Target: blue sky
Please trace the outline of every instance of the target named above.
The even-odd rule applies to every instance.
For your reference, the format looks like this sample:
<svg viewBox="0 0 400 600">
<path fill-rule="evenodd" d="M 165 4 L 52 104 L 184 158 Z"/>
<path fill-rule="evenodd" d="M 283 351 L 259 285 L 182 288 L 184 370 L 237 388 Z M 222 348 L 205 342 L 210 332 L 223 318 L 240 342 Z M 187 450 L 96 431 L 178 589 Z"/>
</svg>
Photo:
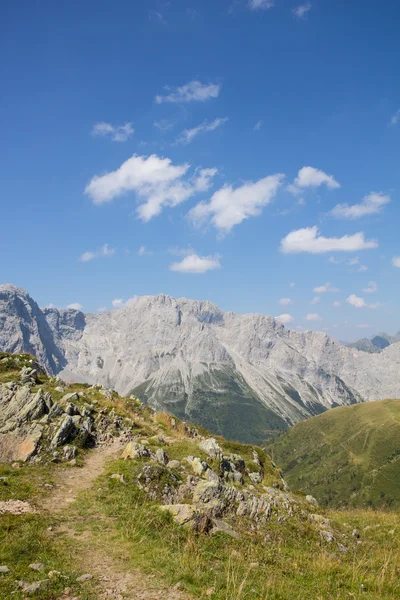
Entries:
<svg viewBox="0 0 400 600">
<path fill-rule="evenodd" d="M 386 329 L 390 334 L 400 329 L 399 310 L 400 250 L 399 230 L 400 80 L 398 76 L 400 5 L 395 1 L 277 0 L 172 0 L 33 2 L 24 1 L 4 2 L 0 27 L 2 95 L 0 100 L 2 205 L 0 247 L 0 280 L 23 286 L 42 306 L 80 304 L 85 311 L 116 308 L 137 295 L 163 293 L 213 301 L 225 310 L 279 315 L 292 328 L 324 329 L 339 339 L 352 339 Z"/>
</svg>

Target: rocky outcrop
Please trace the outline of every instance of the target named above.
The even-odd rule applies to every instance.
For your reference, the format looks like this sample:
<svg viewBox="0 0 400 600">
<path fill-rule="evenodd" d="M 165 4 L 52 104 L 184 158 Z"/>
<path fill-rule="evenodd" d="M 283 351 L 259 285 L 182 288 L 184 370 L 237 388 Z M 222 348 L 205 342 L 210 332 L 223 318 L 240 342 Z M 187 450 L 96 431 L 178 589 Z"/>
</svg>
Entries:
<svg viewBox="0 0 400 600">
<path fill-rule="evenodd" d="M 0 349 L 33 352 L 51 373 L 60 372 L 64 380 L 100 383 L 105 386 L 104 394 L 112 399 L 111 387 L 124 395 L 134 394 L 158 411 L 164 410 L 203 426 L 213 432 L 246 442 L 263 441 L 273 432 L 336 406 L 389 397 L 400 398 L 400 343 L 394 343 L 380 353 L 371 355 L 344 347 L 324 333 L 307 331 L 301 333 L 289 330 L 271 316 L 224 313 L 213 303 L 174 298 L 164 295 L 142 297 L 125 308 L 100 315 L 86 314 L 72 310 L 40 309 L 27 293 L 13 285 L 0 286 Z"/>
</svg>

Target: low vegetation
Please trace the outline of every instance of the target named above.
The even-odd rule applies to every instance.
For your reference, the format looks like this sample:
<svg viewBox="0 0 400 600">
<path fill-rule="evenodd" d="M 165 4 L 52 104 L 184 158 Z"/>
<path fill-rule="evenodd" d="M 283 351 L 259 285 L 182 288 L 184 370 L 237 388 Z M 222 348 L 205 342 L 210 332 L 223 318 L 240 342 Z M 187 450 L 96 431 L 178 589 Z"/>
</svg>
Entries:
<svg viewBox="0 0 400 600">
<path fill-rule="evenodd" d="M 396 509 L 400 509 L 400 400 L 384 400 L 336 408 L 298 424 L 283 434 L 267 447 L 274 460 L 282 469 L 291 488 L 316 497 L 322 505 L 334 507 L 346 507 L 344 506 Z"/>
<path fill-rule="evenodd" d="M 155 414 L 134 399 L 122 399 L 112 392 L 80 385 L 66 386 L 60 392 L 60 383 L 43 375 L 31 391 L 43 387 L 61 405 L 63 392 L 77 392 L 79 400 L 73 400 L 80 409 L 90 402 L 95 407 L 92 414 L 96 424 L 94 449 L 78 446 L 76 462 L 65 461 L 61 455 L 53 461 L 47 450 L 40 447 L 37 456 L 24 463 L 0 464 L 0 503 L 15 500 L 27 502 L 35 512 L 24 514 L 0 514 L 0 565 L 9 567 L 9 572 L 0 574 L 0 599 L 95 600 L 102 598 L 196 598 L 216 600 L 273 600 L 396 599 L 400 597 L 400 518 L 398 513 L 363 509 L 336 511 L 321 509 L 310 499 L 287 492 L 280 471 L 261 448 L 217 438 L 210 442 L 207 431 L 189 426 L 166 414 Z M 70 474 L 82 473 L 83 479 L 93 477 L 89 461 L 100 451 L 97 446 L 101 438 L 103 444 L 121 442 L 101 468 L 99 476 L 77 494 L 75 501 L 57 511 L 48 501 Z M 110 581 L 130 575 L 135 593 L 123 589 L 105 596 L 104 587 Z M 196 510 L 186 524 L 179 523 L 168 507 L 178 502 L 184 507 Z M 262 499 L 269 500 L 257 514 L 238 510 L 238 504 L 245 508 Z M 0 382 L 18 379 L 18 369 L 0 371 Z M 120 458 L 127 433 L 131 440 L 129 461 Z M 18 580 L 30 585 L 42 581 L 39 590 L 29 592 L 18 586 Z M 200 489 L 215 494 L 207 500 L 195 501 L 194 496 Z M 144 579 L 155 591 L 148 593 L 142 586 Z M 38 572 L 30 567 L 32 562 L 44 565 Z M 79 578 L 87 572 L 94 577 L 84 582 Z M 114 417 L 123 419 L 123 424 L 115 428 Z M 100 423 L 108 422 L 106 430 L 100 430 Z"/>
</svg>

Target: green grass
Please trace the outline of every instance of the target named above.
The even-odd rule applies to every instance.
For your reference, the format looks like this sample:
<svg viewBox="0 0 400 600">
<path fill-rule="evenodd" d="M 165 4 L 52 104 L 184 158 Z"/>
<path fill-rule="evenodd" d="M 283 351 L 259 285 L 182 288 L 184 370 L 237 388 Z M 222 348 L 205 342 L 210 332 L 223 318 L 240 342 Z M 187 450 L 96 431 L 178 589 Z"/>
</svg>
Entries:
<svg viewBox="0 0 400 600">
<path fill-rule="evenodd" d="M 28 595 L 18 588 L 16 581 L 20 580 L 31 583 L 48 578 L 48 573 L 53 570 L 61 572 L 61 576 L 55 576 L 37 592 L 29 596 L 41 600 L 54 600 L 60 597 L 64 589 L 68 587 L 83 600 L 96 600 L 96 595 L 90 585 L 86 585 L 87 590 L 83 592 L 75 580 L 82 573 L 76 563 L 75 549 L 50 531 L 60 523 L 53 517 L 43 514 L 30 514 L 20 515 L 2 514 L 0 518 L 0 565 L 6 565 L 10 570 L 9 574 L 0 575 L 0 600 L 23 600 Z M 58 465 L 25 465 L 18 469 L 4 464 L 0 464 L 0 477 L 7 477 L 7 484 L 0 482 L 0 501 L 12 500 L 16 499 L 26 501 L 35 507 L 35 502 L 49 493 L 51 488 L 44 487 L 46 482 L 51 485 Z M 30 563 L 43 563 L 46 567 L 41 571 L 37 572 L 29 568 Z"/>
<path fill-rule="evenodd" d="M 178 583 L 196 598 L 210 598 L 214 600 L 292 600 L 319 599 L 323 600 L 353 598 L 394 600 L 400 596 L 400 583 L 399 576 L 400 520 L 398 515 L 363 511 L 331 514 L 338 527 L 350 536 L 346 538 L 349 551 L 345 554 L 340 553 L 336 546 L 321 542 L 315 530 L 305 521 L 294 519 L 281 523 L 272 520 L 258 532 L 252 531 L 249 521 L 235 519 L 234 527 L 242 535 L 238 541 L 220 533 L 212 536 L 194 533 L 174 523 L 169 515 L 160 511 L 135 484 L 135 477 L 141 465 L 132 461 L 117 461 L 110 465 L 108 473 L 122 472 L 128 485 L 123 485 L 106 474 L 97 481 L 92 490 L 83 494 L 79 500 L 78 511 L 93 532 L 94 544 L 102 545 L 111 555 L 117 551 L 125 556 L 127 568 L 138 568 L 171 585 Z M 355 544 L 350 534 L 355 525 L 361 530 L 362 544 Z M 90 519 L 90 515 L 102 515 L 110 524 L 105 532 L 104 520 Z M 364 533 L 363 528 L 372 523 L 373 527 Z"/>
<path fill-rule="evenodd" d="M 344 506 L 383 507 L 393 509 L 400 507 L 400 400 L 384 400 L 333 409 L 323 414 L 298 424 L 283 434 L 267 447 L 274 460 L 283 470 L 285 478 L 292 489 L 314 495 L 322 505 L 337 507 Z"/>
</svg>

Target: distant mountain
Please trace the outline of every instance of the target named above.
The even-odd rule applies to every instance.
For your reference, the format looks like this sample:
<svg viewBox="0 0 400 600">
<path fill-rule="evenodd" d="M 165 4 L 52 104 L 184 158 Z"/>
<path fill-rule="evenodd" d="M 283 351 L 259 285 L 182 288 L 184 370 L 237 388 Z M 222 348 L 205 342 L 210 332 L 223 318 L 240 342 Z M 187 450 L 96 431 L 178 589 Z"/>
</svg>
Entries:
<svg viewBox="0 0 400 600">
<path fill-rule="evenodd" d="M 69 381 L 96 382 L 115 389 L 123 395 L 134 394 L 158 411 L 166 410 L 232 439 L 248 442 L 260 442 L 302 420 L 336 406 L 356 403 L 377 398 L 400 397 L 400 343 L 391 346 L 380 354 L 372 355 L 344 347 L 324 333 L 309 331 L 301 333 L 289 330 L 272 317 L 254 314 L 244 315 L 223 312 L 210 302 L 174 298 L 164 295 L 139 297 L 136 302 L 124 308 L 102 314 L 87 314 L 74 310 L 40 309 L 25 291 L 12 285 L 2 285 L 0 289 L 0 350 L 16 352 L 28 351 L 36 354 L 49 371 Z"/>
<path fill-rule="evenodd" d="M 354 406 L 340 407 L 308 420 L 295 426 L 266 447 L 277 465 L 283 469 L 284 475 L 291 488 L 314 496 L 322 504 L 335 507 L 346 506 L 362 506 L 400 508 L 400 400 L 383 400 Z"/>
<path fill-rule="evenodd" d="M 353 343 L 346 344 L 348 347 L 357 349 L 364 352 L 371 352 L 369 353 L 379 352 L 390 345 L 394 343 L 400 342 L 400 331 L 394 336 L 390 336 L 386 333 L 382 333 L 375 335 L 370 338 L 363 338 Z"/>
</svg>

